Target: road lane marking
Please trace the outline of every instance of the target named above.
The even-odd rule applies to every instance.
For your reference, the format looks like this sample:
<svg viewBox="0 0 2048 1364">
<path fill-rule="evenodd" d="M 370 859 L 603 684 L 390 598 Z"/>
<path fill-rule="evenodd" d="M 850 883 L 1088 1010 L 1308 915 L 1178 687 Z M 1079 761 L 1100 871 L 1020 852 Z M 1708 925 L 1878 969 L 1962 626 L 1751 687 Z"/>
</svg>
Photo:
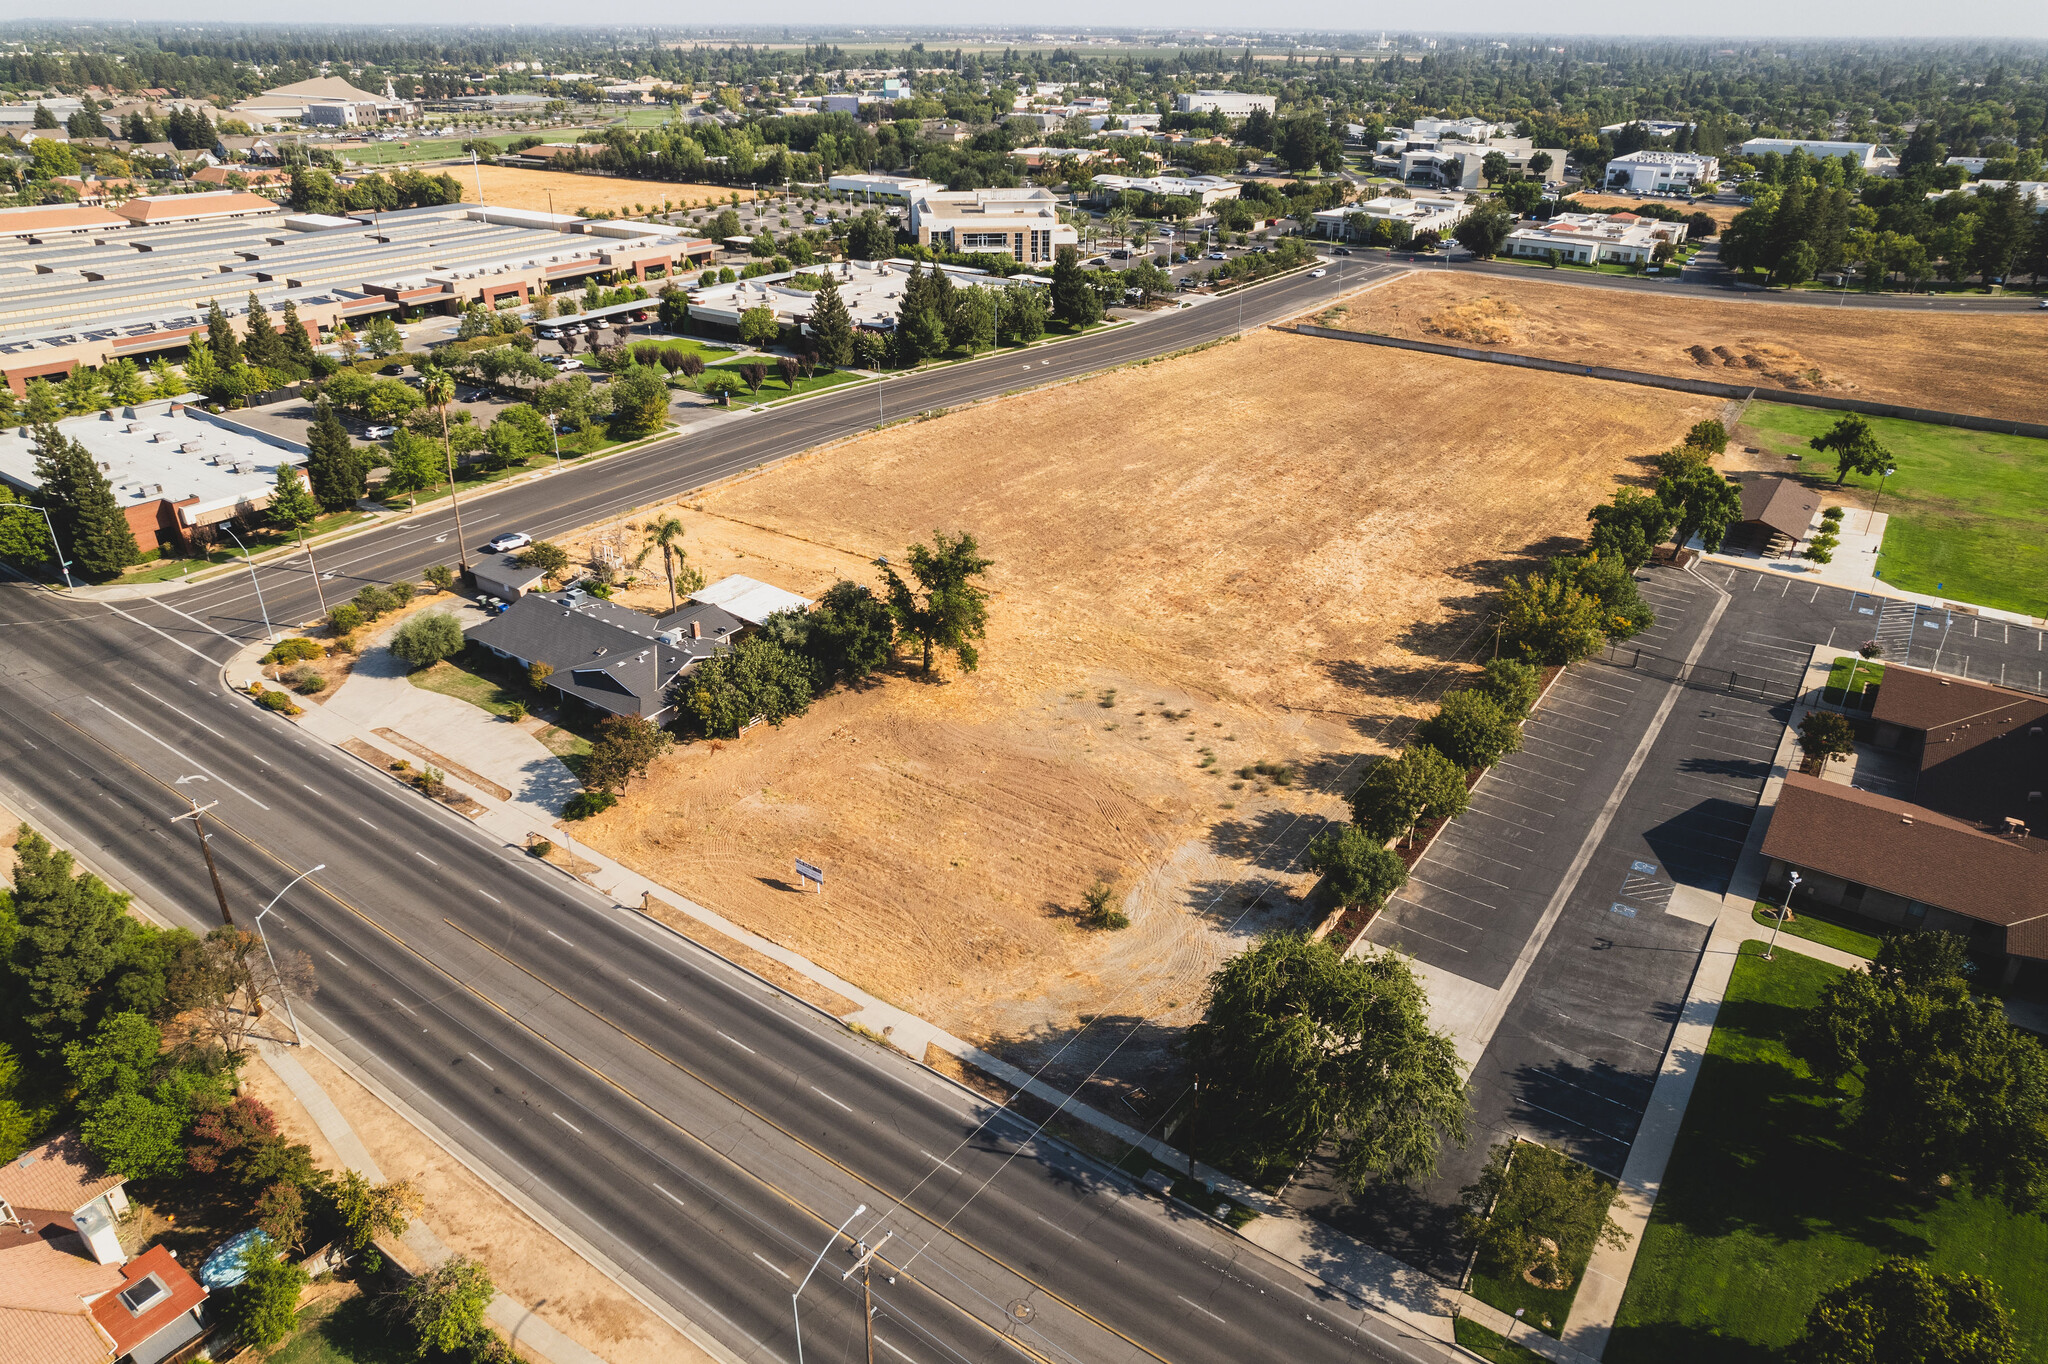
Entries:
<svg viewBox="0 0 2048 1364">
<path fill-rule="evenodd" d="M 684 1207 L 688 1206 L 686 1202 L 659 1184 L 650 1181 L 652 1186 L 678 1205 Z"/>
<path fill-rule="evenodd" d="M 958 1174 L 964 1173 L 955 1166 L 944 1160 L 939 1158 L 920 1148 L 920 1153 L 937 1165 Z"/>
<path fill-rule="evenodd" d="M 581 1129 L 577 1127 L 559 1114 L 551 1111 L 551 1115 L 558 1121 L 579 1135 L 583 1135 Z"/>
<path fill-rule="evenodd" d="M 723 1038 L 736 1047 L 751 1054 L 757 1054 L 752 1048 L 725 1033 L 721 1030 L 717 1030 L 717 1035 Z"/>
<path fill-rule="evenodd" d="M 495 903 L 502 904 L 503 902 L 487 891 L 482 890 L 479 888 L 476 892 Z M 427 859 L 431 861 L 433 859 Z"/>
<path fill-rule="evenodd" d="M 1034 1214 L 1035 1219 L 1072 1239 L 1079 1239 L 1077 1234 L 1049 1221 L 1042 1216 Z"/>
<path fill-rule="evenodd" d="M 227 783 L 188 755 L 92 696 L 87 695 L 87 700 L 158 744 L 195 768 L 211 780 L 217 782 L 267 811 L 271 808 L 231 783 Z"/>
<path fill-rule="evenodd" d="M 914 1358 L 884 1338 L 877 1336 L 875 1338 L 877 1343 L 882 1345 L 900 1357 L 915 1364 Z"/>
<path fill-rule="evenodd" d="M 436 866 L 441 865 L 433 859 L 415 848 L 414 852 L 415 856 L 427 861 L 431 864 Z"/>
<path fill-rule="evenodd" d="M 547 930 L 547 936 L 553 937 L 558 941 L 573 948 L 575 945 L 551 930 Z"/>
<path fill-rule="evenodd" d="M 169 704 L 143 687 L 130 682 L 131 688 L 149 696 L 153 702 L 174 713 L 205 730 L 223 741 L 228 737 L 178 708 Z"/>
<path fill-rule="evenodd" d="M 224 665 L 221 660 L 217 660 L 149 623 L 114 606 L 108 605 L 108 610 L 156 634 L 206 662 L 217 670 Z"/>
<path fill-rule="evenodd" d="M 357 816 L 358 820 L 374 830 L 378 827 L 361 816 Z"/>
<path fill-rule="evenodd" d="M 346 968 L 348 963 L 330 950 L 323 949 L 329 957 Z"/>
<path fill-rule="evenodd" d="M 408 1006 L 404 1005 L 403 1002 L 395 997 L 387 997 L 395 1004 L 409 1014 L 417 1016 L 415 1011 Z"/>
<path fill-rule="evenodd" d="M 488 1063 L 484 1061 L 473 1052 L 464 1053 L 488 1071 L 494 1072 L 494 1068 Z"/>
<path fill-rule="evenodd" d="M 1182 1295 L 1176 1294 L 1177 1298 L 1212 1319 L 1227 1325 L 1226 1320 Z"/>
<path fill-rule="evenodd" d="M 201 619 L 177 608 L 160 599 L 152 599 L 151 604 L 172 612 L 206 629 L 239 648 L 243 646 L 245 642 L 220 630 Z"/>
<path fill-rule="evenodd" d="M 656 999 L 664 1003 L 668 1002 L 665 997 L 648 987 L 634 979 L 629 977 L 629 982 Z"/>
<path fill-rule="evenodd" d="M 791 1276 L 755 1251 L 753 1257 L 786 1280 L 790 1280 Z"/>
<path fill-rule="evenodd" d="M 814 1085 L 812 1085 L 813 1091 L 848 1112 L 853 1112 L 852 1108 Z"/>
</svg>

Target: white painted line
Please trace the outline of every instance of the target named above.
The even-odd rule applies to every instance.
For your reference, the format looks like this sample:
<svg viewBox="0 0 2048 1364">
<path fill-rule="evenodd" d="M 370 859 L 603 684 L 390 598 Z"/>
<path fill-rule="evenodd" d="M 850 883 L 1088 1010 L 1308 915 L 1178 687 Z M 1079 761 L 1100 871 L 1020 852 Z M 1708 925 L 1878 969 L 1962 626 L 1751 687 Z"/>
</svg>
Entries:
<svg viewBox="0 0 2048 1364">
<path fill-rule="evenodd" d="M 170 705 L 144 688 L 131 682 L 131 688 L 151 697 L 152 702 L 180 716 L 224 741 L 226 736 L 178 708 Z"/>
<path fill-rule="evenodd" d="M 494 1072 L 495 1068 L 484 1061 L 473 1052 L 465 1052 L 469 1057 L 487 1070 Z"/>
<path fill-rule="evenodd" d="M 305 783 L 301 783 L 304 789 L 318 796 L 323 795 L 318 790 Z"/>
<path fill-rule="evenodd" d="M 547 935 L 573 948 L 575 945 L 551 930 L 547 930 Z"/>
<path fill-rule="evenodd" d="M 361 816 L 357 816 L 358 820 L 374 830 L 378 827 Z"/>
<path fill-rule="evenodd" d="M 848 1105 L 815 1086 L 810 1086 L 814 1092 L 850 1113 L 854 1111 Z"/>
<path fill-rule="evenodd" d="M 395 997 L 390 997 L 392 1002 L 409 1014 L 417 1016 L 415 1011 Z"/>
<path fill-rule="evenodd" d="M 629 982 L 633 984 L 638 988 L 654 998 L 664 1003 L 668 1002 L 665 997 L 634 979 L 629 977 Z"/>
<path fill-rule="evenodd" d="M 323 949 L 328 956 L 336 962 L 346 967 L 348 963 L 330 950 Z"/>
<path fill-rule="evenodd" d="M 920 1148 L 920 1154 L 937 1165 L 958 1174 L 964 1173 L 955 1166 L 944 1160 L 939 1158 Z"/>
<path fill-rule="evenodd" d="M 1072 1239 L 1079 1239 L 1078 1234 L 1057 1225 L 1038 1215 L 1034 1215 L 1035 1219 Z"/>
<path fill-rule="evenodd" d="M 171 752 L 183 761 L 192 765 L 197 771 L 267 811 L 271 808 L 231 783 L 227 783 L 190 757 L 151 732 L 89 695 L 87 700 Z"/>
<path fill-rule="evenodd" d="M 651 1183 L 654 1188 L 679 1206 L 689 1206 L 683 1200 L 657 1183 Z"/>
<path fill-rule="evenodd" d="M 578 1133 L 578 1135 L 582 1135 L 581 1129 L 577 1127 L 559 1114 L 551 1111 L 551 1115 L 565 1126 Z"/>
<path fill-rule="evenodd" d="M 791 1276 L 756 1252 L 753 1257 L 786 1280 L 790 1280 Z"/>
<path fill-rule="evenodd" d="M 217 670 L 222 666 L 222 661 L 215 659 L 210 656 L 156 627 L 112 605 L 108 605 L 108 610 L 156 634 L 210 664 Z"/>
<path fill-rule="evenodd" d="M 1225 1323 L 1225 1319 L 1203 1307 L 1182 1295 L 1175 1294 L 1178 1299 L 1220 1323 Z"/>
<path fill-rule="evenodd" d="M 414 852 L 415 856 L 427 861 L 431 864 L 436 866 L 441 865 L 433 859 L 415 848 Z"/>
<path fill-rule="evenodd" d="M 900 1357 L 915 1364 L 914 1358 L 884 1338 L 877 1336 L 875 1338 L 877 1343 L 882 1345 Z"/>
<path fill-rule="evenodd" d="M 741 1042 L 720 1030 L 716 1030 L 718 1035 L 736 1047 L 751 1054 L 756 1054 L 754 1049 Z"/>
<path fill-rule="evenodd" d="M 502 904 L 503 902 L 489 892 L 478 889 L 477 893 L 492 901 L 494 903 Z"/>
</svg>

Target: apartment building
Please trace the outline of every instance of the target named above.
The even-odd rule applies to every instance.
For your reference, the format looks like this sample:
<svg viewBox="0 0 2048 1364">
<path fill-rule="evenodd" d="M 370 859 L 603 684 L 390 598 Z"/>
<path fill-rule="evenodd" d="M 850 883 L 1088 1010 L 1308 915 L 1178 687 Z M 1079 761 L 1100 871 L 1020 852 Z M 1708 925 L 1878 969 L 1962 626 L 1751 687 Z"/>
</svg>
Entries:
<svg viewBox="0 0 2048 1364">
<path fill-rule="evenodd" d="M 1059 245 L 1078 243 L 1077 230 L 1059 220 L 1056 197 L 1044 187 L 963 191 L 927 190 L 910 198 L 910 229 L 918 244 L 965 253 L 995 252 L 1029 265 L 1050 264 Z"/>
<path fill-rule="evenodd" d="M 1718 158 L 1704 154 L 1646 150 L 1615 158 L 1606 165 L 1604 184 L 1611 191 L 1640 193 L 1690 193 L 1695 185 L 1718 181 L 1720 174 Z"/>
<path fill-rule="evenodd" d="M 1667 242 L 1675 247 L 1686 239 L 1687 225 L 1645 218 L 1630 213 L 1604 214 L 1563 213 L 1534 226 L 1517 229 L 1508 236 L 1503 254 L 1544 259 L 1554 250 L 1564 262 L 1582 264 L 1616 263 L 1627 264 L 1649 264 L 1658 246 Z"/>
</svg>

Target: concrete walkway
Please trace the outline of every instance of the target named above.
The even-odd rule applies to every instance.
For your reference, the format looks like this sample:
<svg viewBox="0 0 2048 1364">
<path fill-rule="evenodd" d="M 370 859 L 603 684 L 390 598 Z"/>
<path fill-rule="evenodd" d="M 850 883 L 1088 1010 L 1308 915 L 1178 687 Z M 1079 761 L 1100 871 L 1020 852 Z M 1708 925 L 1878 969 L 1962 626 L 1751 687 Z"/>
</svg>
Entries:
<svg viewBox="0 0 2048 1364">
<path fill-rule="evenodd" d="M 254 1044 L 265 1062 L 308 1111 L 321 1133 L 347 1167 L 376 1183 L 386 1178 L 359 1137 L 327 1093 L 300 1064 L 290 1048 L 260 1037 Z M 501 1293 L 493 1298 L 485 1315 L 525 1353 L 555 1364 L 605 1364 L 601 1357 L 556 1329 L 532 1309 Z M 414 1219 L 401 1241 L 426 1267 L 438 1266 L 455 1253 L 424 1223 Z"/>
</svg>

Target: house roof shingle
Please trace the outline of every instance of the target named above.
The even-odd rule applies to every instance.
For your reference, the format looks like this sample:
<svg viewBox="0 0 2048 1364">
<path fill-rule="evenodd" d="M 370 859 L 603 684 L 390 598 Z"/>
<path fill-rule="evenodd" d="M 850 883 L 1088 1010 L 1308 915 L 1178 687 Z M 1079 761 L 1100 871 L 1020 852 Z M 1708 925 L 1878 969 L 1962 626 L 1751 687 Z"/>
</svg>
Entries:
<svg viewBox="0 0 2048 1364">
<path fill-rule="evenodd" d="M 35 1361 L 39 1364 L 110 1364 L 117 1356 L 89 1312 L 81 1305 L 66 1311 L 0 1307 L 0 1360 Z"/>
<path fill-rule="evenodd" d="M 112 1173 L 85 1147 L 75 1131 L 64 1133 L 26 1151 L 0 1168 L 0 1199 L 18 1209 L 22 1207 L 60 1210 L 68 1213 L 84 1206 L 95 1197 L 126 1182 L 123 1177 Z"/>
<path fill-rule="evenodd" d="M 1810 526 L 1820 501 L 1819 494 L 1793 479 L 1769 475 L 1745 480 L 1740 486 L 1743 522 L 1759 522 L 1796 540 L 1803 536 Z"/>
<path fill-rule="evenodd" d="M 669 708 L 665 690 L 675 675 L 745 628 L 742 621 L 717 607 L 695 604 L 661 619 L 578 592 L 528 594 L 466 633 L 468 638 L 527 662 L 545 662 L 554 670 L 548 684 L 600 708 L 618 714 L 652 716 Z M 702 638 L 692 638 L 687 630 L 692 619 L 700 623 Z"/>
<path fill-rule="evenodd" d="M 2048 699 L 1895 666 L 1887 669 L 1872 713 L 1875 720 L 1925 734 L 1919 774 L 1912 797 L 1922 805 L 1999 831 L 2007 818 L 2038 823 L 2042 806 L 2029 795 L 2048 788 Z"/>
</svg>

